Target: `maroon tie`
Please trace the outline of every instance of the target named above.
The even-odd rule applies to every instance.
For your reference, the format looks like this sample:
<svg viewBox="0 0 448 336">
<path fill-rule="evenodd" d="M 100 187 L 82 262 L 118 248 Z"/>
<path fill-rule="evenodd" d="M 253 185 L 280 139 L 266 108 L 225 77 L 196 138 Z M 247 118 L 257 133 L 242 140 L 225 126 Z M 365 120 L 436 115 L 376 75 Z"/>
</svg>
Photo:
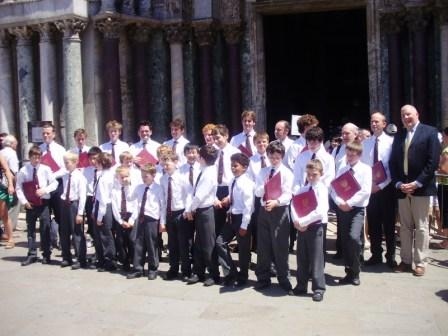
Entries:
<svg viewBox="0 0 448 336">
<path fill-rule="evenodd" d="M 172 199 L 172 176 L 168 177 L 167 195 L 167 217 L 170 217 L 172 213 L 172 205 L 171 207 Z"/>
<path fill-rule="evenodd" d="M 70 173 L 68 178 L 67 187 L 65 198 L 65 201 L 68 205 L 70 202 L 70 197 L 71 181 L 71 173 Z"/>
<path fill-rule="evenodd" d="M 202 172 L 200 172 L 197 179 L 194 187 L 193 196 L 195 196 L 197 186 L 202 175 Z"/>
<path fill-rule="evenodd" d="M 379 161 L 378 158 L 378 137 L 376 137 L 375 142 L 373 156 L 373 162 L 374 164 L 378 162 Z"/>
<path fill-rule="evenodd" d="M 314 153 L 313 153 L 310 160 L 314 160 L 316 158 L 316 154 Z"/>
<path fill-rule="evenodd" d="M 222 149 L 219 157 L 218 166 L 218 173 L 217 180 L 219 185 L 222 184 L 224 171 L 223 154 L 223 152 Z"/>
<path fill-rule="evenodd" d="M 93 199 L 95 199 L 97 186 L 98 183 L 97 170 L 98 169 L 94 169 L 94 173 L 93 190 Z"/>
<path fill-rule="evenodd" d="M 232 206 L 233 202 L 233 195 L 234 187 L 236 182 L 236 178 L 235 178 L 232 183 L 231 185 L 230 196 L 230 206 Z"/>
<path fill-rule="evenodd" d="M 177 146 L 178 142 L 179 141 L 175 140 L 174 139 L 172 149 L 173 153 L 176 153 Z"/>
<path fill-rule="evenodd" d="M 250 134 L 248 133 L 247 132 L 246 137 L 245 146 L 248 151 L 252 157 L 252 148 L 250 142 Z"/>
<path fill-rule="evenodd" d="M 112 147 L 111 152 L 111 153 L 113 160 L 114 163 L 115 161 L 115 151 L 114 146 L 115 148 L 116 143 L 111 143 L 111 149 Z"/>
<path fill-rule="evenodd" d="M 149 186 L 146 186 L 146 187 L 143 194 L 142 198 L 141 205 L 139 213 L 139 221 L 141 224 L 144 220 L 144 213 L 147 196 L 147 192 L 149 188 Z"/>
<path fill-rule="evenodd" d="M 273 176 L 275 172 L 275 170 L 276 169 L 272 168 L 269 175 L 268 180 L 270 180 Z"/>
<path fill-rule="evenodd" d="M 190 185 L 194 186 L 193 185 L 193 165 L 190 165 L 189 172 L 189 181 Z"/>
<path fill-rule="evenodd" d="M 266 162 L 264 154 L 262 157 L 261 155 L 261 168 L 265 168 L 266 166 Z"/>
<path fill-rule="evenodd" d="M 121 188 L 121 213 L 120 213 L 123 220 L 126 215 L 127 211 L 126 196 L 125 192 L 125 188 L 123 185 Z"/>
<path fill-rule="evenodd" d="M 37 168 L 34 167 L 33 170 L 33 182 L 38 190 L 39 187 L 39 182 L 37 174 Z"/>
</svg>

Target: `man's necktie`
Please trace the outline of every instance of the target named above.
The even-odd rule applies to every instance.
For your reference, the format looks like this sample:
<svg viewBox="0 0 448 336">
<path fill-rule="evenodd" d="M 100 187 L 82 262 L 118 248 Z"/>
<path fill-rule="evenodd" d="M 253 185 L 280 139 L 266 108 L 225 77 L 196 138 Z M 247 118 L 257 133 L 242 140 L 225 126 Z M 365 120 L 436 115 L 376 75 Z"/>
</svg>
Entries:
<svg viewBox="0 0 448 336">
<path fill-rule="evenodd" d="M 139 215 L 139 221 L 141 224 L 144 220 L 144 213 L 147 196 L 147 191 L 148 193 L 149 186 L 146 186 L 143 194 L 140 208 Z"/>
<path fill-rule="evenodd" d="M 233 202 L 233 195 L 234 187 L 236 182 L 236 178 L 235 178 L 232 183 L 231 185 L 230 196 L 230 206 L 232 206 Z"/>
<path fill-rule="evenodd" d="M 39 188 L 39 182 L 37 174 L 37 168 L 34 167 L 33 170 L 33 182 L 36 188 Z"/>
<path fill-rule="evenodd" d="M 411 131 L 408 131 L 407 134 L 404 145 L 404 152 L 403 169 L 404 175 L 408 176 L 408 150 L 410 145 L 411 139 Z"/>
<path fill-rule="evenodd" d="M 168 178 L 167 195 L 167 217 L 170 217 L 172 213 L 172 178 L 170 175 Z"/>
<path fill-rule="evenodd" d="M 175 140 L 174 139 L 172 149 L 173 153 L 176 153 L 177 146 L 178 142 L 179 141 Z"/>
<path fill-rule="evenodd" d="M 218 163 L 218 173 L 217 180 L 219 185 L 222 184 L 224 171 L 223 153 L 223 151 L 221 150 Z"/>
<path fill-rule="evenodd" d="M 313 153 L 310 160 L 314 160 L 316 157 L 316 153 Z"/>
<path fill-rule="evenodd" d="M 373 162 L 374 164 L 378 162 L 379 161 L 378 158 L 378 142 L 379 140 L 377 136 L 375 139 L 375 141 L 373 155 Z"/>
<path fill-rule="evenodd" d="M 114 146 L 115 148 L 116 143 L 111 143 L 111 149 L 112 147 L 111 152 L 111 153 L 114 163 L 115 161 L 115 151 Z"/>
<path fill-rule="evenodd" d="M 68 178 L 67 187 L 65 198 L 65 201 L 68 205 L 70 202 L 71 180 L 71 173 L 70 173 Z"/>
<path fill-rule="evenodd" d="M 202 172 L 200 172 L 196 181 L 193 192 L 193 196 L 195 196 L 196 190 L 199 182 L 202 175 Z"/>
<path fill-rule="evenodd" d="M 252 147 L 250 141 L 250 135 L 248 132 L 246 135 L 245 146 L 247 150 L 250 154 L 251 156 L 252 154 Z"/>
<path fill-rule="evenodd" d="M 270 173 L 268 179 L 269 180 L 272 178 L 275 172 L 275 170 L 273 167 L 270 171 Z"/>
<path fill-rule="evenodd" d="M 47 144 L 47 150 L 46 148 L 47 152 L 47 153 L 51 154 L 50 150 L 50 146 L 51 145 Z"/>
<path fill-rule="evenodd" d="M 261 168 L 265 168 L 266 166 L 266 162 L 264 154 L 260 159 L 261 159 Z"/>
<path fill-rule="evenodd" d="M 193 165 L 190 165 L 189 170 L 189 182 L 192 187 L 193 185 Z"/>
<path fill-rule="evenodd" d="M 120 212 L 122 219 L 124 219 L 124 215 L 125 217 L 127 212 L 126 195 L 125 192 L 125 188 L 123 185 L 121 188 L 121 203 Z"/>
</svg>

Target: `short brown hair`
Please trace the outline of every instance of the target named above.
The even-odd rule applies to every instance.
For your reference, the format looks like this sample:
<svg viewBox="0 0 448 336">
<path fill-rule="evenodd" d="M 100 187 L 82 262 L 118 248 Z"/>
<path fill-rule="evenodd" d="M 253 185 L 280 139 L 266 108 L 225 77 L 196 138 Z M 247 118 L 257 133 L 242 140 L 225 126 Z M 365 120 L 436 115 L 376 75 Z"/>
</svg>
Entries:
<svg viewBox="0 0 448 336">
<path fill-rule="evenodd" d="M 217 134 L 224 136 L 229 136 L 229 131 L 227 127 L 223 124 L 218 124 L 212 131 L 212 135 L 219 135 Z"/>
<path fill-rule="evenodd" d="M 313 115 L 309 114 L 305 114 L 298 119 L 297 122 L 298 129 L 301 134 L 306 130 L 304 129 L 310 126 L 318 126 L 319 122 L 317 118 Z"/>
<path fill-rule="evenodd" d="M 42 156 L 42 152 L 39 146 L 35 145 L 33 145 L 29 150 L 28 155 L 29 157 L 36 156 L 40 156 L 38 157 Z"/>
<path fill-rule="evenodd" d="M 252 110 L 244 110 L 241 115 L 241 120 L 243 120 L 247 118 L 252 120 L 252 121 L 256 122 L 256 113 Z"/>
<path fill-rule="evenodd" d="M 121 132 L 123 127 L 121 123 L 115 120 L 110 120 L 112 121 L 108 121 L 105 126 L 107 131 L 111 130 L 119 130 Z"/>
<path fill-rule="evenodd" d="M 269 135 L 268 133 L 263 131 L 264 132 L 257 132 L 254 137 L 254 142 L 258 141 L 258 139 L 266 139 L 269 143 Z"/>
<path fill-rule="evenodd" d="M 356 141 L 351 142 L 346 145 L 346 150 L 350 150 L 356 152 L 357 152 L 358 155 L 360 155 L 362 154 L 362 150 L 363 148 L 361 142 L 357 141 L 359 140 L 354 140 Z"/>
<path fill-rule="evenodd" d="M 154 164 L 150 163 L 143 164 L 140 168 L 141 171 L 147 173 L 151 174 L 151 175 L 155 176 L 157 172 L 156 166 Z"/>
<path fill-rule="evenodd" d="M 321 175 L 323 174 L 323 166 L 321 161 L 317 159 L 311 159 L 306 165 L 306 169 L 313 170 L 318 170 Z"/>
<path fill-rule="evenodd" d="M 87 133 L 85 129 L 81 128 L 79 128 L 75 130 L 74 133 L 74 137 L 77 137 L 79 135 L 85 135 L 87 138 Z"/>
<path fill-rule="evenodd" d="M 176 127 L 182 129 L 180 130 L 184 130 L 185 126 L 183 120 L 179 118 L 175 118 L 177 119 L 172 120 L 169 125 L 171 127 Z"/>
<path fill-rule="evenodd" d="M 216 125 L 212 123 L 207 123 L 209 124 L 204 125 L 202 129 L 202 133 L 208 132 L 209 131 L 213 131 L 213 130 L 216 126 Z"/>
</svg>

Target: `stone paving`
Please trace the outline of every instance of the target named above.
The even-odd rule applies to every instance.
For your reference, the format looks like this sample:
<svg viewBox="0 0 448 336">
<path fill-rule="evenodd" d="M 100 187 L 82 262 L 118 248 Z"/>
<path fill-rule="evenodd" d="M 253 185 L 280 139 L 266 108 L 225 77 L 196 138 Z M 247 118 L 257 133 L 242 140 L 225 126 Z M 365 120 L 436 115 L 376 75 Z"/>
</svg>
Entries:
<svg viewBox="0 0 448 336">
<path fill-rule="evenodd" d="M 274 285 L 266 291 L 258 292 L 253 289 L 254 273 L 249 274 L 251 281 L 248 287 L 240 289 L 219 286 L 205 287 L 201 284 L 187 285 L 180 281 L 165 281 L 160 277 L 153 281 L 143 278 L 128 280 L 120 273 L 99 273 L 94 270 L 74 270 L 59 267 L 60 251 L 53 253 L 53 265 L 34 264 L 26 267 L 21 267 L 20 262 L 26 254 L 26 232 L 16 231 L 17 247 L 9 251 L 0 247 L 0 287 L 1 303 L 0 307 L 1 335 L 165 335 L 448 335 L 448 250 L 430 250 L 427 273 L 424 277 L 418 278 L 409 273 L 405 274 L 393 274 L 385 264 L 363 270 L 360 287 L 338 285 L 336 281 L 344 275 L 343 267 L 330 259 L 326 266 L 327 286 L 324 301 L 317 303 L 312 301 L 310 297 L 287 297 L 273 279 Z M 295 256 L 290 254 L 290 267 L 294 275 L 296 267 Z M 329 238 L 331 247 L 335 239 L 330 226 Z M 166 262 L 161 262 L 161 274 L 168 269 Z M 292 277 L 293 287 L 296 280 Z"/>
</svg>

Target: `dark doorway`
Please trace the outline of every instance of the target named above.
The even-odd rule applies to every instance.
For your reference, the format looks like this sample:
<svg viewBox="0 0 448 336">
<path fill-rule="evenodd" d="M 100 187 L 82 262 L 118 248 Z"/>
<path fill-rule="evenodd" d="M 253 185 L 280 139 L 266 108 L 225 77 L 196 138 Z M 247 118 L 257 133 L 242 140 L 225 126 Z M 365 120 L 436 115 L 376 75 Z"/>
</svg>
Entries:
<svg viewBox="0 0 448 336">
<path fill-rule="evenodd" d="M 270 16 L 264 16 L 264 35 L 266 70 L 266 99 L 268 132 L 271 132 L 275 122 L 280 119 L 291 120 L 291 114 L 315 114 L 327 135 L 335 132 L 337 127 L 348 121 L 353 122 L 359 126 L 366 127 L 369 123 L 369 105 L 366 18 L 365 9 L 354 10 Z"/>
</svg>

